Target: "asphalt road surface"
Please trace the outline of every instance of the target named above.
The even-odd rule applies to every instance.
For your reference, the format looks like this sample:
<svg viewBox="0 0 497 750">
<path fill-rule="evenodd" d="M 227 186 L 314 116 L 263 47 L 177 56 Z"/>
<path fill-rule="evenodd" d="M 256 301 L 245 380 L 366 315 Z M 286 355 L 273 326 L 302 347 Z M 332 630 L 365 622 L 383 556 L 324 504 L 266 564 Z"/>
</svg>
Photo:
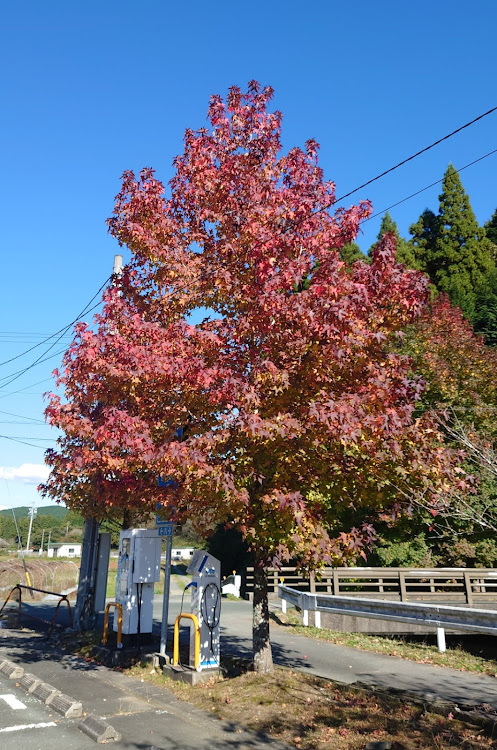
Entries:
<svg viewBox="0 0 497 750">
<path fill-rule="evenodd" d="M 16 685 L 15 681 L 0 674 L 0 747 L 4 750 L 65 750 L 83 750 L 95 748 L 95 743 L 78 729 L 77 724 L 80 720 L 66 719 L 53 712 L 38 699 L 28 694 L 22 689 Z"/>
</svg>

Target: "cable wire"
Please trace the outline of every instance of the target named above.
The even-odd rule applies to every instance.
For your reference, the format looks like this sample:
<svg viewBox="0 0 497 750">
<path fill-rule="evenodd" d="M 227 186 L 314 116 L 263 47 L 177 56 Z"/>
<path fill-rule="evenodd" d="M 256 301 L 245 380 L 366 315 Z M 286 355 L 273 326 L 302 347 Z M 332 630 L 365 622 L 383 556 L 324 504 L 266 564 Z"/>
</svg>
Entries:
<svg viewBox="0 0 497 750">
<path fill-rule="evenodd" d="M 13 392 L 8 393 L 0 395 L 0 399 L 7 398 L 11 396 L 28 390 L 29 388 L 34 387 L 43 383 L 48 382 L 52 382 L 53 384 L 53 378 L 46 378 L 41 381 L 38 381 L 15 391 Z"/>
<path fill-rule="evenodd" d="M 454 130 L 367 181 L 336 199 L 329 204 L 294 222 L 290 222 L 288 228 L 283 229 L 279 234 L 282 236 L 314 216 L 327 210 L 338 203 L 394 171 L 479 121 L 497 111 L 496 106 Z M 87 308 L 112 277 L 112 274 L 104 283 L 77 318 L 65 327 L 56 333 L 22 353 L 0 364 L 2 366 L 20 357 L 52 339 L 55 335 L 62 334 L 43 354 L 47 354 L 59 341 L 70 327 L 76 323 L 81 317 L 99 306 L 100 302 L 88 311 Z M 0 387 L 5 387 L 16 380 L 33 367 L 49 358 L 42 359 L 42 355 L 37 360 L 27 367 L 11 375 L 0 379 L 9 381 Z M 398 205 L 403 202 L 438 183 L 438 181 L 393 205 Z M 274 234 L 255 245 L 256 248 L 274 238 Z M 495 152 L 495 150 L 486 155 L 466 166 L 470 166 Z M 172 298 L 179 290 L 174 290 L 164 297 Z M 188 288 L 192 284 L 197 283 L 198 280 L 182 286 Z M 221 266 L 211 269 L 215 271 L 220 270 Z M 364 219 L 361 224 L 369 219 Z"/>
<path fill-rule="evenodd" d="M 0 414 L 16 417 L 38 423 L 43 425 L 47 424 L 42 420 L 39 420 L 39 419 L 26 416 L 8 412 L 6 411 L 1 411 L 0 409 Z"/>
<path fill-rule="evenodd" d="M 25 441 L 26 440 L 18 439 L 16 438 L 3 435 L 0 435 L 0 438 L 23 444 L 28 446 L 37 448 L 38 449 L 42 448 L 42 446 L 33 444 Z"/>
<path fill-rule="evenodd" d="M 408 157 L 394 166 L 384 171 L 380 174 L 340 197 L 333 203 L 337 203 L 352 195 L 367 186 L 378 180 L 426 152 L 482 119 L 496 111 L 497 111 L 497 106 L 496 106 L 453 131 L 412 155 Z"/>
<path fill-rule="evenodd" d="M 0 381 L 8 381 L 0 386 L 2 388 L 6 387 L 19 378 L 28 371 L 37 365 L 55 357 L 64 352 L 67 351 L 67 348 L 62 349 L 48 357 L 43 356 L 53 349 L 56 344 L 59 343 L 61 336 L 52 343 L 50 347 L 43 352 L 33 363 L 23 369 L 0 379 Z M 80 320 L 82 316 L 88 314 L 100 306 L 101 302 L 99 302 L 88 310 L 85 309 L 72 323 L 67 326 L 65 330 Z M 93 300 L 97 294 L 91 299 Z"/>
<path fill-rule="evenodd" d="M 65 335 L 68 330 L 86 314 L 91 311 L 87 310 L 87 309 L 104 288 L 112 277 L 112 276 L 106 279 L 106 280 L 76 318 L 70 323 L 55 333 L 50 335 L 40 342 L 21 353 L 7 360 L 0 362 L 0 366 L 3 366 L 21 357 L 37 348 L 60 334 L 62 334 L 57 340 L 54 345 Z"/>
<path fill-rule="evenodd" d="M 375 218 L 383 214 L 401 204 L 442 182 L 444 178 L 443 177 L 438 180 L 404 198 L 384 209 L 362 220 L 359 224 L 362 224 Z M 460 168 L 455 171 L 460 172 L 490 156 L 497 153 L 497 149 L 495 149 Z"/>
<path fill-rule="evenodd" d="M 497 111 L 497 106 L 496 106 L 461 126 L 408 157 L 374 177 L 336 199 L 329 204 L 318 209 L 307 216 L 295 221 L 288 222 L 288 227 L 285 227 L 277 236 L 282 236 L 297 227 L 305 221 L 329 209 L 346 198 L 354 194 L 365 187 L 375 182 L 428 151 L 484 118 Z M 273 234 L 265 239 L 260 241 L 253 246 L 253 250 L 259 248 L 276 236 Z M 467 165 L 463 169 L 493 154 L 496 151 L 492 151 Z M 180 290 L 174 290 L 162 296 L 166 299 L 170 298 L 179 293 Z M 183 285 L 182 289 L 188 289 L 199 281 L 197 279 Z M 219 265 L 212 268 L 210 272 L 215 272 L 221 270 L 223 266 Z M 373 217 L 369 217 L 359 222 L 361 224 Z M 405 198 L 402 202 L 409 199 Z M 430 185 L 426 189 L 434 185 Z M 412 197 L 419 193 L 415 193 Z"/>
</svg>

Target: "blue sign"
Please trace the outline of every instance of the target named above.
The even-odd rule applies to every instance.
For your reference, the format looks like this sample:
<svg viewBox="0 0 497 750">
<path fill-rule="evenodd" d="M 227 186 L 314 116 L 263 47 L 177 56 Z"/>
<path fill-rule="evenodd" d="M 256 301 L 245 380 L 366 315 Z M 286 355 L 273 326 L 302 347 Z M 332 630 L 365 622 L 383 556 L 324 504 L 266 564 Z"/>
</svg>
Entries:
<svg viewBox="0 0 497 750">
<path fill-rule="evenodd" d="M 166 487 L 175 488 L 178 486 L 176 481 L 173 479 L 169 477 L 163 477 L 159 476 L 157 480 L 157 483 L 159 487 L 166 488 Z"/>
<path fill-rule="evenodd" d="M 164 524 L 159 526 L 158 531 L 159 536 L 173 537 L 174 524 L 169 522 L 167 523 L 162 523 Z"/>
<path fill-rule="evenodd" d="M 172 522 L 162 517 L 158 514 L 156 514 L 156 526 L 164 526 L 168 524 L 171 524 Z"/>
</svg>

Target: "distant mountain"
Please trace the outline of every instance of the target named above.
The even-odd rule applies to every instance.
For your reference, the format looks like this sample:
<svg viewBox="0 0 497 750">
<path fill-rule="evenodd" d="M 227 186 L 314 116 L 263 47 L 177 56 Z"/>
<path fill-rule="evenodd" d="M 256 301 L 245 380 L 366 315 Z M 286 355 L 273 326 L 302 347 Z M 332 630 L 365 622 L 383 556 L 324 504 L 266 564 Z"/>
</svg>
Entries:
<svg viewBox="0 0 497 750">
<path fill-rule="evenodd" d="M 43 506 L 37 508 L 37 515 L 39 516 L 43 515 L 47 516 L 51 516 L 57 519 L 63 520 L 68 512 L 67 507 L 55 505 L 57 506 Z M 15 514 L 16 518 L 20 518 L 27 517 L 30 510 L 30 506 L 21 506 L 13 509 Z M 7 516 L 12 516 L 12 509 L 5 509 L 0 511 L 0 515 Z"/>
</svg>

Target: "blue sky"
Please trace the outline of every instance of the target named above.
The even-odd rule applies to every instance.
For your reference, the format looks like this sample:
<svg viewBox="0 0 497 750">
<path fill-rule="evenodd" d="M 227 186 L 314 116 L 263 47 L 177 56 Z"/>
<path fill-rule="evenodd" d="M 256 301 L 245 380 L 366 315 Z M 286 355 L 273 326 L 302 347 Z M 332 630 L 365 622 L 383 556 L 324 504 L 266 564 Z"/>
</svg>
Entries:
<svg viewBox="0 0 497 750">
<path fill-rule="evenodd" d="M 0 306 L 0 362 L 15 356 L 74 319 L 110 274 L 117 247 L 105 230 L 123 170 L 152 166 L 165 183 L 172 177 L 172 160 L 181 150 L 184 129 L 204 126 L 209 96 L 255 79 L 275 89 L 274 108 L 282 110 L 284 150 L 313 137 L 321 144 L 321 162 L 327 178 L 336 181 L 338 195 L 344 194 L 497 104 L 495 38 L 497 7 L 495 0 L 425 2 L 307 2 L 282 1 L 241 3 L 169 3 L 156 1 L 18 2 L 3 3 L 0 12 L 0 69 L 2 116 L 0 120 L 0 189 L 2 262 Z M 0 368 L 0 447 L 0 507 L 44 502 L 35 491 L 43 473 L 43 451 L 55 437 L 43 420 L 43 391 L 50 389 L 50 375 L 60 356 L 33 367 L 10 384 L 7 376 L 32 364 L 46 349 L 45 345 Z M 349 199 L 370 198 L 376 213 L 442 177 L 449 161 L 459 168 L 497 148 L 497 112 Z M 497 153 L 460 174 L 479 222 L 485 222 L 497 207 Z M 425 207 L 437 210 L 439 186 L 391 210 L 403 236 Z M 379 230 L 380 217 L 365 224 L 358 242 L 366 252 Z M 67 336 L 47 356 L 68 345 Z"/>
</svg>

